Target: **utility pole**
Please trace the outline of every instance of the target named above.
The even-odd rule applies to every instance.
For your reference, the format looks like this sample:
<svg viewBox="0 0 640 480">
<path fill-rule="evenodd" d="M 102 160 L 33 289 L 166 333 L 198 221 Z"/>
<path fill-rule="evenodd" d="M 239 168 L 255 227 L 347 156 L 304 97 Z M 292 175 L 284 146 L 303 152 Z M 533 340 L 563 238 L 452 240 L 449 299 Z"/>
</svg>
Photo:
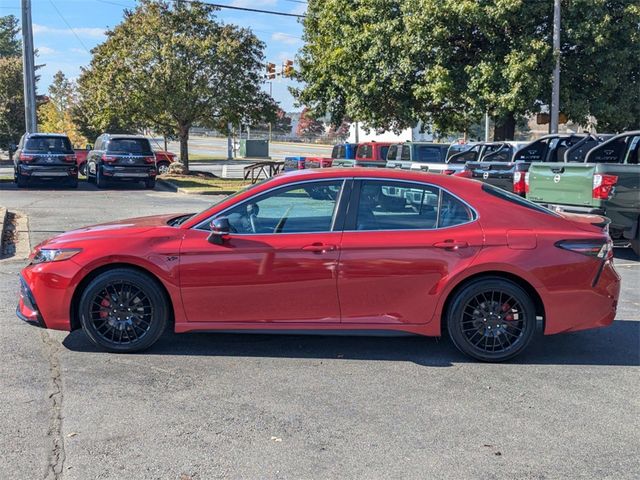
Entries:
<svg viewBox="0 0 640 480">
<path fill-rule="evenodd" d="M 31 0 L 21 0 L 22 12 L 22 26 L 23 48 L 23 73 L 26 132 L 33 133 L 37 132 L 36 108 L 35 85 L 35 77 L 34 54 L 31 12 Z"/>
<path fill-rule="evenodd" d="M 560 84 L 560 46 L 561 24 L 561 0 L 554 0 L 554 15 L 553 38 L 553 55 L 555 63 L 553 74 L 552 92 L 550 118 L 550 133 L 558 133 L 559 119 Z"/>
<path fill-rule="evenodd" d="M 485 142 L 489 142 L 489 126 L 490 122 L 489 115 L 488 111 L 486 112 L 485 113 L 485 136 L 484 140 Z"/>
</svg>

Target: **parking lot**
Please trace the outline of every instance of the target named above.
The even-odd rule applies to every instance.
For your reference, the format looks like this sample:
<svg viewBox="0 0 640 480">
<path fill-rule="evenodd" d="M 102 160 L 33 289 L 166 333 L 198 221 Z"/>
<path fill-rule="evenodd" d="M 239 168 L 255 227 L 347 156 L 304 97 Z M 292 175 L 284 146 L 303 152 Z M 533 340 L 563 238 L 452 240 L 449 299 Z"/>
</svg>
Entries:
<svg viewBox="0 0 640 480">
<path fill-rule="evenodd" d="M 2 478 L 126 479 L 297 478 L 481 478 L 485 479 L 636 478 L 640 475 L 640 380 L 640 261 L 628 250 L 616 250 L 616 263 L 623 289 L 616 322 L 608 328 L 547 337 L 540 334 L 525 353 L 507 364 L 481 364 L 468 360 L 445 338 L 206 334 L 165 335 L 150 351 L 133 355 L 115 355 L 97 351 L 81 331 L 70 333 L 42 330 L 25 324 L 15 316 L 17 275 L 25 260 L 12 258 L 0 261 L 0 461 Z M 18 237 L 28 239 L 31 247 L 57 232 L 114 219 L 168 212 L 191 212 L 204 209 L 217 197 L 185 195 L 139 188 L 98 190 L 82 181 L 78 191 L 49 189 L 17 190 L 13 184 L 0 183 L 0 204 L 27 219 Z"/>
</svg>

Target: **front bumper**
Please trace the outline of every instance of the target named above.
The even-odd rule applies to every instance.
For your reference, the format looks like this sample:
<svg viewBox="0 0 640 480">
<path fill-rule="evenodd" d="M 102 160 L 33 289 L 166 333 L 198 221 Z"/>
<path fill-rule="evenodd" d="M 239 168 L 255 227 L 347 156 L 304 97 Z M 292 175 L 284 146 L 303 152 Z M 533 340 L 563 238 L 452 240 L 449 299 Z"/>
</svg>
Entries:
<svg viewBox="0 0 640 480">
<path fill-rule="evenodd" d="M 28 165 L 20 163 L 18 167 L 20 175 L 41 179 L 64 178 L 77 178 L 78 174 L 78 169 L 76 164 L 68 165 Z"/>
<path fill-rule="evenodd" d="M 17 316 L 24 321 L 33 325 L 45 328 L 47 327 L 41 315 L 30 288 L 22 276 L 20 276 L 20 287 L 19 300 L 16 312 Z"/>
<path fill-rule="evenodd" d="M 115 179 L 123 179 L 121 180 L 130 179 L 135 180 L 155 178 L 157 175 L 157 171 L 155 166 L 137 166 L 133 167 L 105 165 L 102 165 L 102 173 L 107 177 Z"/>
</svg>

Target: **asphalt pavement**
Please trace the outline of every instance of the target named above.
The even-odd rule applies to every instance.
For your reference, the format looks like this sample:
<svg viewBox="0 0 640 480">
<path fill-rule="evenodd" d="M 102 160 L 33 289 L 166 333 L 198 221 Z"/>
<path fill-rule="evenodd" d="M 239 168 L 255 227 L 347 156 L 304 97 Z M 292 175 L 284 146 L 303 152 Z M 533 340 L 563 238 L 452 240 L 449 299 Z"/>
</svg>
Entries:
<svg viewBox="0 0 640 480">
<path fill-rule="evenodd" d="M 15 479 L 300 479 L 381 479 L 470 478 L 493 479 L 639 478 L 640 472 L 640 297 L 640 262 L 627 250 L 617 250 L 616 264 L 624 283 L 618 319 L 608 328 L 547 337 L 538 336 L 527 352 L 509 364 L 478 364 L 462 356 L 447 339 L 412 337 L 337 337 L 327 336 L 203 334 L 165 335 L 155 347 L 141 354 L 113 355 L 96 350 L 81 331 L 71 333 L 48 331 L 29 326 L 16 318 L 17 276 L 24 259 L 0 260 L 0 477 Z M 29 219 L 20 236 L 34 245 L 57 232 L 112 219 L 168 212 L 189 212 L 204 209 L 217 198 L 126 188 L 100 191 L 82 181 L 79 190 L 16 190 L 13 185 L 0 183 L 0 203 Z"/>
</svg>

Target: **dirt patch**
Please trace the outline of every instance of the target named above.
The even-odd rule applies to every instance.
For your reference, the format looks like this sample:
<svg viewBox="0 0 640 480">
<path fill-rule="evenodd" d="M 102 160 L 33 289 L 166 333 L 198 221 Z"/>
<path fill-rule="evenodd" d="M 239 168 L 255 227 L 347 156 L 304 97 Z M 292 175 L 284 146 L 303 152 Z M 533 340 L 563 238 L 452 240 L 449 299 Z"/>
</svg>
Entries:
<svg viewBox="0 0 640 480">
<path fill-rule="evenodd" d="M 0 244 L 0 260 L 11 259 L 16 259 L 27 258 L 30 251 L 29 238 L 28 221 L 26 215 L 15 212 L 7 212 L 3 234 Z"/>
</svg>

